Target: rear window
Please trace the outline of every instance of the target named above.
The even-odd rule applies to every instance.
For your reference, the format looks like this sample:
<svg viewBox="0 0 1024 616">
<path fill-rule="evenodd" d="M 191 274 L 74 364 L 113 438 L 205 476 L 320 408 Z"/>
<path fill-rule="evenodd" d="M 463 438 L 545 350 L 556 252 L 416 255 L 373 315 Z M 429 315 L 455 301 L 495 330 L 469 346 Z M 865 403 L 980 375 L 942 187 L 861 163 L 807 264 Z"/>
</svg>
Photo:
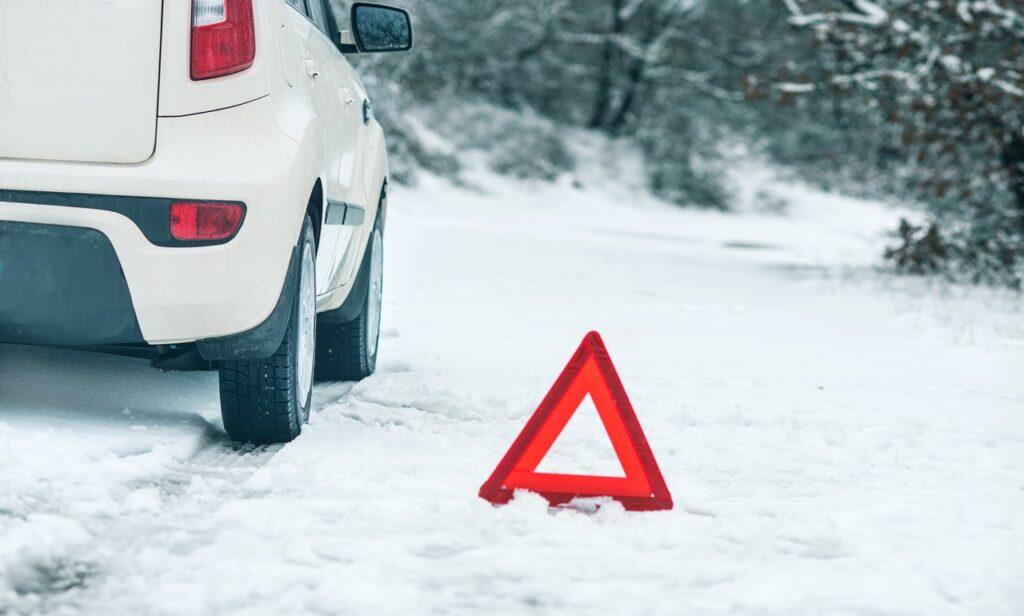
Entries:
<svg viewBox="0 0 1024 616">
<path fill-rule="evenodd" d="M 305 0 L 285 0 L 287 4 L 291 5 L 291 6 L 304 15 L 309 15 Z"/>
<path fill-rule="evenodd" d="M 307 0 L 309 11 L 309 15 L 311 19 L 325 34 L 329 31 L 324 8 L 323 0 Z"/>
</svg>

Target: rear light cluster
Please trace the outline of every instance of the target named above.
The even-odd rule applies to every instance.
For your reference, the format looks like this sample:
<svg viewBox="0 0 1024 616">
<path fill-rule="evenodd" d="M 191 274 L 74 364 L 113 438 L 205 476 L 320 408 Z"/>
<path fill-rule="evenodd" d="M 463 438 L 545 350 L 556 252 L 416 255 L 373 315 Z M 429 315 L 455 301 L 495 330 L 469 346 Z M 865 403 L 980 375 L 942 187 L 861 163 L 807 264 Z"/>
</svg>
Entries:
<svg viewBox="0 0 1024 616">
<path fill-rule="evenodd" d="M 195 202 L 176 202 L 171 205 L 169 216 L 170 235 L 176 240 L 186 242 L 201 242 L 225 240 L 233 237 L 240 227 L 246 210 L 243 205 L 231 203 Z"/>
<path fill-rule="evenodd" d="M 255 29 L 252 0 L 193 0 L 192 8 L 191 55 L 191 79 L 201 80 L 224 76 L 242 71 L 252 66 L 255 58 Z"/>
</svg>

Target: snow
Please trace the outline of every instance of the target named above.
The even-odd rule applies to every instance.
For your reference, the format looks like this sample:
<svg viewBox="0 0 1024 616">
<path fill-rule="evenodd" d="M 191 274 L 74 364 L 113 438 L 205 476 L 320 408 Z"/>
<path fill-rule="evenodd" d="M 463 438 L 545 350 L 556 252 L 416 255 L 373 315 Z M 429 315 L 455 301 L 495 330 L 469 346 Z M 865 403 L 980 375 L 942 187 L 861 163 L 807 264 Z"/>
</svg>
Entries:
<svg viewBox="0 0 1024 616">
<path fill-rule="evenodd" d="M 601 436 L 604 429 L 596 407 L 589 393 L 578 407 L 571 421 L 563 430 L 537 468 L 537 472 L 595 475 L 610 477 L 626 477 L 626 473 L 616 455 L 610 440 Z"/>
<path fill-rule="evenodd" d="M 877 27 L 886 23 L 889 18 L 888 12 L 876 3 L 869 0 L 849 0 L 848 4 L 857 12 L 844 12 L 805 14 L 796 0 L 783 0 L 791 15 L 789 22 L 793 25 L 799 27 L 816 24 L 830 19 L 834 19 L 843 22 L 873 27 Z"/>
<path fill-rule="evenodd" d="M 459 187 L 427 175 L 418 189 L 394 188 L 387 235 L 385 320 L 379 372 L 362 383 L 316 387 L 313 420 L 299 439 L 285 447 L 253 448 L 228 444 L 219 427 L 215 376 L 208 374 L 163 374 L 136 360 L 37 348 L 0 346 L 0 613 L 297 614 L 547 613 L 558 614 L 1024 614 L 1024 325 L 1019 298 L 1000 291 L 894 277 L 877 271 L 879 250 L 902 210 L 818 192 L 780 179 L 762 165 L 737 163 L 733 174 L 741 211 L 729 214 L 684 210 L 657 202 L 635 184 L 638 162 L 621 147 L 581 135 L 581 173 L 553 184 L 524 183 L 476 171 Z M 671 512 L 629 513 L 607 502 L 592 513 L 549 509 L 541 498 L 522 492 L 511 505 L 496 509 L 475 495 L 587 331 L 601 331 L 676 501 Z M 615 464 L 591 408 L 559 440 L 552 470 L 603 469 Z"/>
</svg>

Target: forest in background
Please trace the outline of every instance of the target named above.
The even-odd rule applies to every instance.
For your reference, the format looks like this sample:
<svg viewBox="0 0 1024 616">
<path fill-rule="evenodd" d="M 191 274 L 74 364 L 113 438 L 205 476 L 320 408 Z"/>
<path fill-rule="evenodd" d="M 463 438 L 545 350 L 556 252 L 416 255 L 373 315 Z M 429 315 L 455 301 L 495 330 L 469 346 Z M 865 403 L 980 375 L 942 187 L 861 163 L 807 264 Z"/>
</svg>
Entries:
<svg viewBox="0 0 1024 616">
<path fill-rule="evenodd" d="M 450 174 L 458 172 L 458 158 L 419 139 L 406 111 L 415 107 L 458 148 L 486 151 L 494 170 L 526 177 L 552 178 L 573 167 L 563 134 L 567 127 L 588 128 L 637 142 L 645 156 L 650 191 L 681 206 L 729 209 L 730 193 L 723 181 L 722 144 L 740 143 L 809 182 L 845 193 L 919 203 L 929 212 L 926 224 L 902 222 L 885 257 L 899 270 L 914 273 L 941 273 L 957 279 L 1022 287 L 1024 273 L 1024 0 L 401 0 L 413 15 L 417 39 L 414 53 L 360 57 L 356 60 L 373 93 L 379 116 L 390 132 L 396 179 L 414 183 L 417 169 Z"/>
</svg>

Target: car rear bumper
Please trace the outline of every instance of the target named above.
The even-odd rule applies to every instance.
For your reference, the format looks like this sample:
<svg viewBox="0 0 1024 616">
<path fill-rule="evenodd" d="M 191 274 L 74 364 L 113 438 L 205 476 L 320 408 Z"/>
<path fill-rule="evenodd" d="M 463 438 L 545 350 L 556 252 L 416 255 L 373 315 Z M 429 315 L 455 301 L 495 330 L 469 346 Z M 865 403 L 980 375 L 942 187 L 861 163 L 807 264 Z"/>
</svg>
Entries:
<svg viewBox="0 0 1024 616">
<path fill-rule="evenodd" d="M 268 98 L 238 107 L 190 117 L 161 119 L 156 155 L 140 165 L 92 165 L 0 160 L 0 189 L 12 192 L 34 191 L 80 197 L 79 201 L 58 205 L 36 202 L 0 201 L 0 221 L 93 230 L 108 243 L 116 258 L 116 267 L 107 268 L 114 276 L 120 269 L 143 340 L 150 344 L 172 344 L 229 336 L 251 330 L 268 319 L 279 302 L 313 178 L 301 176 L 301 170 L 313 168 L 301 146 L 276 127 Z M 149 237 L 136 217 L 119 211 L 89 207 L 88 198 L 129 194 L 140 203 L 160 203 L 161 198 L 244 202 L 247 215 L 235 238 L 221 245 L 193 247 L 162 246 Z M 45 291 L 29 289 L 33 282 L 27 278 L 13 291 L 31 299 L 35 293 L 57 292 L 52 285 Z M 23 239 L 13 240 L 21 251 L 45 252 L 45 247 L 34 248 Z M 82 306 L 81 296 L 68 295 L 67 308 Z M 166 212 L 144 210 L 162 223 Z M 51 263 L 45 256 L 35 256 L 38 264 Z M 0 261 L 11 257 L 0 252 Z"/>
<path fill-rule="evenodd" d="M 130 344 L 144 342 L 134 310 L 130 293 L 117 256 L 109 240 L 101 232 L 85 228 L 0 221 L 0 342 L 16 342 L 77 345 Z"/>
</svg>

